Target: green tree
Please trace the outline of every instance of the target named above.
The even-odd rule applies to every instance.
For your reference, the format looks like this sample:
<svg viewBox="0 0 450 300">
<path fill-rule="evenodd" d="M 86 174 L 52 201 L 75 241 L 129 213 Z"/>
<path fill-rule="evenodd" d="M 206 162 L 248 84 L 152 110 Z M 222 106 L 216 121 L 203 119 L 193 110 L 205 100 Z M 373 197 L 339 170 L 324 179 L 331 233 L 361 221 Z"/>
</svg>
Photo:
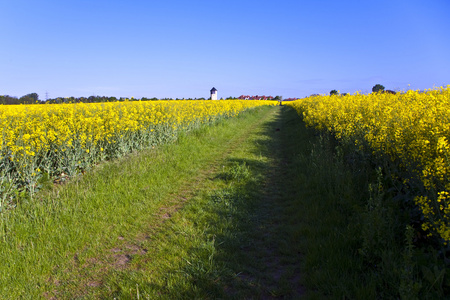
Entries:
<svg viewBox="0 0 450 300">
<path fill-rule="evenodd" d="M 31 93 L 27 95 L 25 95 L 31 98 L 35 101 L 38 101 L 39 99 L 39 95 L 36 93 Z"/>
<path fill-rule="evenodd" d="M 37 93 L 31 93 L 26 95 L 25 95 L 19 98 L 19 103 L 24 104 L 33 104 L 38 102 L 39 101 L 38 99 L 39 97 Z"/>
<path fill-rule="evenodd" d="M 4 95 L 0 96 L 0 104 L 20 104 L 19 99 L 17 97 L 13 97 L 8 95 Z"/>
<path fill-rule="evenodd" d="M 384 86 L 380 84 L 376 84 L 374 87 L 373 85 L 372 92 L 376 93 L 379 92 L 383 92 L 385 88 Z"/>
<path fill-rule="evenodd" d="M 330 95 L 339 95 L 338 91 L 334 89 L 330 91 Z"/>
</svg>

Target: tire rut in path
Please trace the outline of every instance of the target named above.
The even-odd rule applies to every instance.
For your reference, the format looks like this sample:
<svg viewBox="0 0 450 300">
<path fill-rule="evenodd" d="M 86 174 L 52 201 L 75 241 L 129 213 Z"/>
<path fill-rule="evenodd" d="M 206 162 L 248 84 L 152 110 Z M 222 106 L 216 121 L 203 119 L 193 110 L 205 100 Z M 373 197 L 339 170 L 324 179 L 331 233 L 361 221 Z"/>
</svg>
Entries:
<svg viewBox="0 0 450 300">
<path fill-rule="evenodd" d="M 264 179 L 260 184 L 260 193 L 258 205 L 251 217 L 255 222 L 254 226 L 248 229 L 252 238 L 249 242 L 251 246 L 244 249 L 249 257 L 256 257 L 258 269 L 249 268 L 253 272 L 242 272 L 239 276 L 241 281 L 246 281 L 251 285 L 259 286 L 260 291 L 257 299 L 278 299 L 282 298 L 295 299 L 305 296 L 306 290 L 301 284 L 301 255 L 295 246 L 289 243 L 295 240 L 290 237 L 293 228 L 289 224 L 289 212 L 295 189 L 287 178 L 290 158 L 292 160 L 292 153 L 287 153 L 285 145 L 289 143 L 289 136 L 284 133 L 290 130 L 295 130 L 288 121 L 283 118 L 284 107 L 277 110 L 278 114 L 275 120 L 265 124 L 264 134 L 270 138 L 266 146 L 266 154 L 269 159 L 269 167 L 264 170 Z"/>
</svg>

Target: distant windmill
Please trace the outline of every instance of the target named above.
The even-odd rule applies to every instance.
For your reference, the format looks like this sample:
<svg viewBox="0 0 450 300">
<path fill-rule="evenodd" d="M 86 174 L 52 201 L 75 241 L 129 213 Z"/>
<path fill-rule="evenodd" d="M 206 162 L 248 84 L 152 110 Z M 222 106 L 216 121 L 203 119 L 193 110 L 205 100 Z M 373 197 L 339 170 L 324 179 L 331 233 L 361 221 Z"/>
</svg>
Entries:
<svg viewBox="0 0 450 300">
<path fill-rule="evenodd" d="M 217 89 L 215 89 L 214 87 L 210 90 L 211 100 L 217 100 Z"/>
</svg>

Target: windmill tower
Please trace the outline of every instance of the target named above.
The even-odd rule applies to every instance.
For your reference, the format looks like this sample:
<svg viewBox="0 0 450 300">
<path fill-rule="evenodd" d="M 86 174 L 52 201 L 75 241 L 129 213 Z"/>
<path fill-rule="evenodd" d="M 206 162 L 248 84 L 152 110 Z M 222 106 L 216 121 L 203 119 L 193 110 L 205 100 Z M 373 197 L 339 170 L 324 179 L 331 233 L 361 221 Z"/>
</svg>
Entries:
<svg viewBox="0 0 450 300">
<path fill-rule="evenodd" d="M 215 89 L 214 87 L 210 90 L 211 100 L 217 100 L 217 89 Z"/>
</svg>

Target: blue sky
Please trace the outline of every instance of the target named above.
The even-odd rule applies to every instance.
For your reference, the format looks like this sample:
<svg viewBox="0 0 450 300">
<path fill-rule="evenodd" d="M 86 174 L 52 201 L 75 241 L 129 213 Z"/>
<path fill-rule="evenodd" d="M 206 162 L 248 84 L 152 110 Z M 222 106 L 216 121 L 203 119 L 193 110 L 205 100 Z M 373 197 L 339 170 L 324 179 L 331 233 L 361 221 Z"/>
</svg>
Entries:
<svg viewBox="0 0 450 300">
<path fill-rule="evenodd" d="M 446 0 L 315 1 L 290 0 L 264 1 L 228 1 L 72 0 L 0 0 L 0 95 L 21 96 L 35 91 L 42 99 L 59 97 L 100 95 L 122 97 L 194 98 L 209 97 L 209 91 L 213 86 L 217 88 L 219 98 L 244 94 L 253 95 L 281 95 L 285 98 L 307 96 L 314 93 L 324 94 L 334 89 L 349 93 L 369 92 L 377 82 L 392 90 L 423 89 L 450 84 L 450 1 Z"/>
</svg>

